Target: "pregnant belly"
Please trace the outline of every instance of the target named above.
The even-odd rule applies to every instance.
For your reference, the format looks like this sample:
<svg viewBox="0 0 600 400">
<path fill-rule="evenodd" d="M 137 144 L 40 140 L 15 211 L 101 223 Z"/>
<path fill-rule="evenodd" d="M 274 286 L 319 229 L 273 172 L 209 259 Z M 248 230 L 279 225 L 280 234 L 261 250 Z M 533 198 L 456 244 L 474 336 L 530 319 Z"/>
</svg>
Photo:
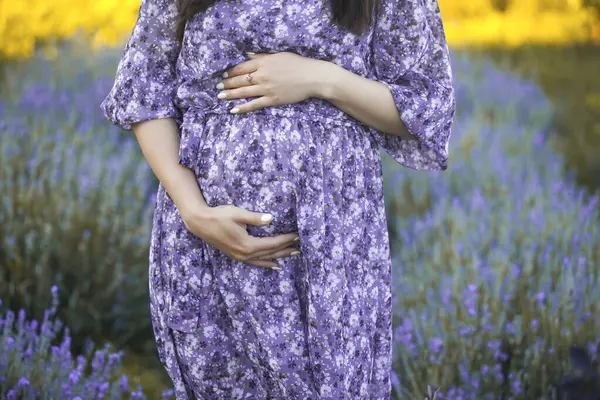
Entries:
<svg viewBox="0 0 600 400">
<path fill-rule="evenodd" d="M 377 148 L 364 125 L 346 114 L 340 115 L 340 110 L 329 108 L 316 110 L 296 104 L 269 108 L 242 114 L 231 114 L 225 109 L 195 112 L 191 108 L 186 114 L 181 128 L 180 163 L 194 171 L 201 190 L 207 203 L 211 207 L 224 204 L 231 204 L 254 211 L 274 214 L 273 222 L 266 227 L 248 226 L 249 233 L 255 236 L 269 236 L 280 233 L 297 232 L 297 209 L 298 193 L 319 178 L 321 182 L 329 176 L 331 182 L 338 182 L 345 168 L 353 169 L 360 163 L 358 170 L 375 167 L 379 161 Z"/>
</svg>

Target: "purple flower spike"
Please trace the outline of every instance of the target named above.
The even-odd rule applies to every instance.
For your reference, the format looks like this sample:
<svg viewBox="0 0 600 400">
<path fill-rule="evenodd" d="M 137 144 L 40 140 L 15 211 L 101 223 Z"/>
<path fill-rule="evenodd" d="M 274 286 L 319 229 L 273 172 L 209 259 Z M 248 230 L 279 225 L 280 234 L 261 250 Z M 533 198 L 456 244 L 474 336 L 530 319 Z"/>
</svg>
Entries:
<svg viewBox="0 0 600 400">
<path fill-rule="evenodd" d="M 128 378 L 125 374 L 123 374 L 120 379 L 119 383 L 121 392 L 125 394 L 128 390 L 129 389 Z"/>
<path fill-rule="evenodd" d="M 25 377 L 21 377 L 18 382 L 17 385 L 18 388 L 26 388 L 30 386 L 30 381 Z"/>
<path fill-rule="evenodd" d="M 433 353 L 439 353 L 443 348 L 443 339 L 439 338 L 432 338 L 430 341 L 430 348 Z"/>
</svg>

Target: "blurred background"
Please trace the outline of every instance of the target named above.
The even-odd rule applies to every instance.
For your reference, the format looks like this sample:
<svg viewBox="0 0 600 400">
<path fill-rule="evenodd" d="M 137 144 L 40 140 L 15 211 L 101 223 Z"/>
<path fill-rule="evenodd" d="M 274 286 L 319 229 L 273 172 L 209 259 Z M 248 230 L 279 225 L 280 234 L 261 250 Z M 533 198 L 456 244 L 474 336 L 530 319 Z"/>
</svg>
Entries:
<svg viewBox="0 0 600 400">
<path fill-rule="evenodd" d="M 394 266 L 394 399 L 422 399 L 427 383 L 441 387 L 438 399 L 558 399 L 554 386 L 574 368 L 569 359 L 569 346 L 579 345 L 595 360 L 600 344 L 600 212 L 597 201 L 600 188 L 600 2 L 596 0 L 439 0 L 451 49 L 458 106 L 451 144 L 450 169 L 440 173 L 417 172 L 397 166 L 383 151 L 387 209 Z M 32 0 L 0 2 L 0 399 L 34 398 L 38 393 L 54 399 L 139 398 L 173 398 L 168 377 L 157 359 L 148 306 L 148 246 L 157 182 L 143 158 L 134 136 L 120 131 L 103 119 L 98 106 L 111 88 L 118 60 L 137 16 L 140 0 Z"/>
</svg>

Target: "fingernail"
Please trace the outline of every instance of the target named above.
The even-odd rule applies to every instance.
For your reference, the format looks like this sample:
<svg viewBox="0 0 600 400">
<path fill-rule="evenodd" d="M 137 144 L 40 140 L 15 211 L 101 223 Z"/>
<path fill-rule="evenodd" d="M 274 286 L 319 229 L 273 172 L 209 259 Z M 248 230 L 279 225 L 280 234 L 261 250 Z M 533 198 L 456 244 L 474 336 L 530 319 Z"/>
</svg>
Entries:
<svg viewBox="0 0 600 400">
<path fill-rule="evenodd" d="M 264 222 L 270 222 L 272 220 L 273 216 L 270 214 L 263 214 L 261 217 L 261 221 Z"/>
<path fill-rule="evenodd" d="M 278 271 L 282 269 L 278 267 L 270 267 L 270 268 Z"/>
<path fill-rule="evenodd" d="M 230 110 L 230 113 L 236 114 L 235 113 L 239 112 L 239 108 L 235 107 L 234 108 Z"/>
<path fill-rule="evenodd" d="M 222 74 L 223 78 L 228 78 L 228 72 L 225 72 Z"/>
<path fill-rule="evenodd" d="M 216 85 L 216 89 L 224 89 L 224 84 L 221 82 L 220 82 Z"/>
<path fill-rule="evenodd" d="M 294 241 L 292 242 L 296 242 L 300 240 L 300 237 L 298 236 L 292 240 Z"/>
<path fill-rule="evenodd" d="M 248 56 L 253 56 L 257 53 L 251 52 L 246 52 L 245 54 Z"/>
<path fill-rule="evenodd" d="M 293 251 L 293 252 L 289 254 L 292 256 L 293 256 L 297 255 L 301 253 L 300 251 Z"/>
<path fill-rule="evenodd" d="M 226 92 L 221 92 L 216 96 L 220 99 L 225 99 L 226 97 Z"/>
</svg>

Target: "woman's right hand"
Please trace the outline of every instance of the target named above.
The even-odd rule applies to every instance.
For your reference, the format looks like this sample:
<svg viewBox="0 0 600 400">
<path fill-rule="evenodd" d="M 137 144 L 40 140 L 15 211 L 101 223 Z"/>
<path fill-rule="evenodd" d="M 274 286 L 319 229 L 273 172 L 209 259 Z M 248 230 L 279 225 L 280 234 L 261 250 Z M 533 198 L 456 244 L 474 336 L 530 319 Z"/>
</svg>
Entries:
<svg viewBox="0 0 600 400">
<path fill-rule="evenodd" d="M 261 221 L 261 217 L 268 214 L 258 212 L 254 212 L 232 205 L 221 205 L 210 207 L 200 215 L 196 214 L 182 219 L 187 229 L 195 235 L 223 252 L 229 257 L 255 266 L 278 269 L 278 264 L 272 261 L 274 258 L 290 256 L 292 252 L 299 250 L 294 246 L 294 239 L 298 237 L 298 233 L 291 233 L 268 237 L 256 237 L 249 234 L 246 229 L 247 224 L 262 226 L 266 225 L 271 221 L 265 222 Z"/>
</svg>

